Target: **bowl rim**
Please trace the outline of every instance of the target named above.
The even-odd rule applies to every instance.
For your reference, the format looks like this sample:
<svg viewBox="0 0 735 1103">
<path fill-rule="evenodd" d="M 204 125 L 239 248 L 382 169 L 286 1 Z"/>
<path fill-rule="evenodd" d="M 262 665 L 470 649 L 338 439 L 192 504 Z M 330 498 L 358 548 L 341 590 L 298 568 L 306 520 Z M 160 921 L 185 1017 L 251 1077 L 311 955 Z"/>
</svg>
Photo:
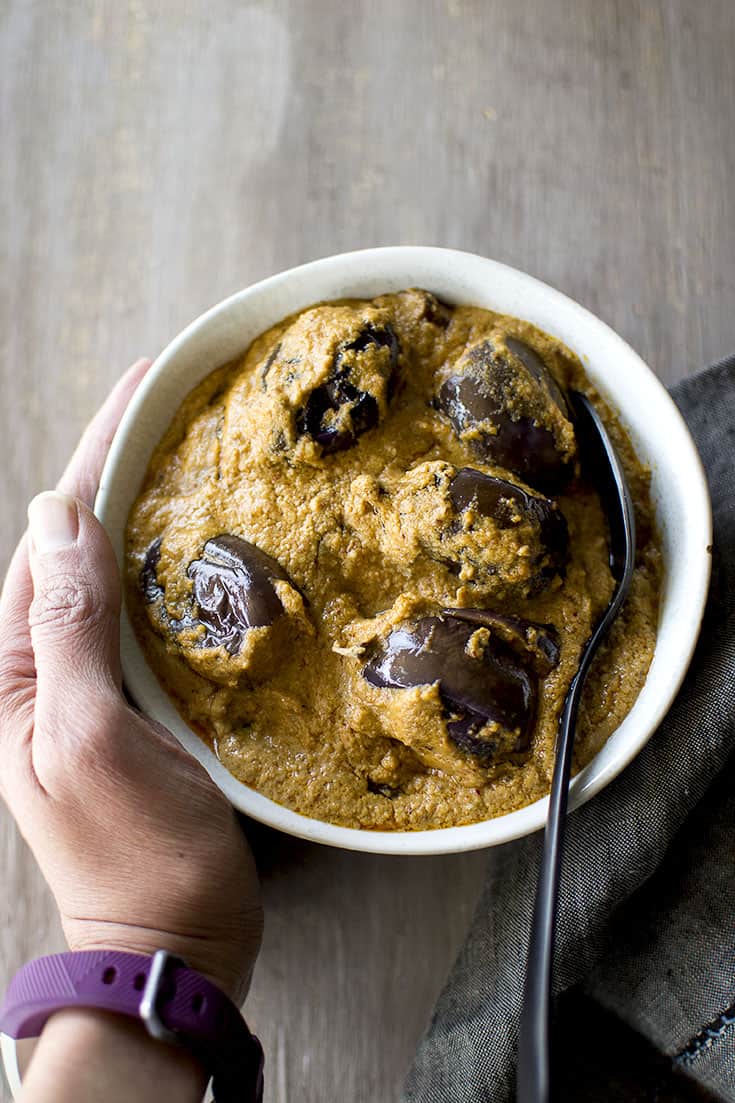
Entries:
<svg viewBox="0 0 735 1103">
<path fill-rule="evenodd" d="M 282 271 L 232 294 L 194 319 L 162 350 L 132 398 L 113 439 L 101 478 L 94 511 L 107 527 L 113 505 L 114 486 L 140 414 L 177 355 L 197 337 L 232 314 L 241 304 L 315 280 L 338 276 L 356 267 L 366 271 L 399 261 L 408 270 L 428 265 L 474 269 L 537 296 L 539 302 L 546 298 L 582 330 L 591 327 L 616 347 L 621 359 L 639 371 L 649 400 L 657 402 L 677 440 L 676 461 L 684 465 L 694 492 L 685 536 L 692 561 L 687 573 L 688 597 L 678 627 L 681 641 L 666 687 L 650 710 L 645 729 L 622 745 L 614 759 L 600 768 L 598 760 L 603 750 L 627 722 L 627 717 L 594 758 L 571 780 L 569 810 L 583 804 L 611 782 L 645 746 L 668 710 L 684 678 L 697 641 L 708 590 L 711 565 L 712 521 L 708 486 L 699 454 L 680 412 L 663 385 L 633 349 L 601 319 L 558 290 L 520 270 L 476 254 L 430 246 L 385 246 L 329 256 Z M 468 825 L 411 831 L 382 831 L 343 827 L 294 812 L 241 783 L 228 772 L 205 743 L 182 720 L 147 665 L 123 609 L 122 630 L 122 662 L 124 678 L 132 694 L 144 710 L 167 724 L 184 747 L 198 759 L 234 806 L 252 818 L 296 837 L 341 848 L 369 853 L 409 855 L 456 853 L 498 845 L 540 830 L 547 818 L 548 795 L 516 811 Z M 595 378 L 595 385 L 613 407 L 617 407 L 614 388 Z M 150 675 L 147 680 L 140 676 L 141 661 Z M 594 376 L 591 363 L 584 356 L 585 368 Z M 387 274 L 384 280 L 386 287 L 397 278 Z M 416 286 L 416 281 L 402 280 L 402 286 Z M 324 301 L 324 296 L 313 295 L 310 302 Z M 180 403 L 195 383 L 177 397 Z M 283 316 L 305 306 L 284 310 Z M 361 279 L 352 272 L 351 284 Z M 168 408 L 169 423 L 175 406 Z"/>
</svg>

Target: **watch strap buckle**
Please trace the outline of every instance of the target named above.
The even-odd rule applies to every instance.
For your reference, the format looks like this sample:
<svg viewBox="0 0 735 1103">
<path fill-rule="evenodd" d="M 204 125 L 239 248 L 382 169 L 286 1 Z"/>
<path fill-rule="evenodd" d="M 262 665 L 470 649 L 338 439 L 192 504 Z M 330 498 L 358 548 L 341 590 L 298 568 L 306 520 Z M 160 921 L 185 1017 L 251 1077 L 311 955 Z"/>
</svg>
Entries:
<svg viewBox="0 0 735 1103">
<path fill-rule="evenodd" d="M 167 969 L 171 963 L 186 968 L 186 963 L 179 957 L 161 948 L 153 954 L 150 967 L 139 1005 L 139 1015 L 149 1035 L 159 1041 L 179 1047 L 183 1045 L 178 1033 L 165 1025 L 161 1017 L 159 1007 L 164 983 L 167 978 Z"/>
</svg>

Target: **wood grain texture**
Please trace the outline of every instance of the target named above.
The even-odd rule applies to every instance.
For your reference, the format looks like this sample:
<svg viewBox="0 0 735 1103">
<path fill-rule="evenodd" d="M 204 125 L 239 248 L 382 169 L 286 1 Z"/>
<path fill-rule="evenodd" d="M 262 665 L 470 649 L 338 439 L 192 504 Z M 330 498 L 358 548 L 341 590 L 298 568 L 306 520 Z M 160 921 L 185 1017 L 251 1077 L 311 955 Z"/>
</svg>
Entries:
<svg viewBox="0 0 735 1103">
<path fill-rule="evenodd" d="M 341 0 L 269 0 L 248 4 L 232 0 L 0 0 L 0 343 L 0 437 L 6 489 L 0 500 L 0 566 L 7 562 L 31 494 L 53 484 L 82 426 L 128 361 L 155 352 L 201 310 L 255 279 L 316 256 L 377 244 L 431 243 L 473 250 L 524 268 L 562 289 L 610 322 L 668 383 L 735 348 L 735 6 L 731 0 Z M 415 1043 L 466 928 L 487 859 L 479 854 L 432 860 L 379 858 L 339 853 L 268 837 L 265 844 L 268 929 L 248 1012 L 269 1050 L 268 1103 L 395 1100 Z M 4 813 L 0 825 L 0 985 L 23 960 L 61 945 L 53 907 L 29 854 Z"/>
</svg>

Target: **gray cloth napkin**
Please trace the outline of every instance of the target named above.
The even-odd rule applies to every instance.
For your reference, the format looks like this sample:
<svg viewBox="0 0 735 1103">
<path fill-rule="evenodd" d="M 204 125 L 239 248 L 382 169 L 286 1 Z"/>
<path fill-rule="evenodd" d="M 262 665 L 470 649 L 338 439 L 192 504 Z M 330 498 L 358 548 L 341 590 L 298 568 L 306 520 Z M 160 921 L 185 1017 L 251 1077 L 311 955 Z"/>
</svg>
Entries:
<svg viewBox="0 0 735 1103">
<path fill-rule="evenodd" d="M 699 447 L 710 481 L 715 527 L 713 582 L 699 644 L 685 683 L 664 722 L 638 758 L 604 791 L 570 816 L 567 831 L 556 954 L 555 988 L 558 993 L 582 982 L 586 992 L 622 1018 L 719 1099 L 735 1101 L 735 495 L 735 360 L 734 356 L 677 386 L 672 392 Z M 515 1095 L 515 1062 L 527 946 L 542 838 L 539 833 L 492 853 L 484 890 L 470 931 L 417 1052 L 405 1086 L 404 1103 L 504 1103 Z"/>
</svg>

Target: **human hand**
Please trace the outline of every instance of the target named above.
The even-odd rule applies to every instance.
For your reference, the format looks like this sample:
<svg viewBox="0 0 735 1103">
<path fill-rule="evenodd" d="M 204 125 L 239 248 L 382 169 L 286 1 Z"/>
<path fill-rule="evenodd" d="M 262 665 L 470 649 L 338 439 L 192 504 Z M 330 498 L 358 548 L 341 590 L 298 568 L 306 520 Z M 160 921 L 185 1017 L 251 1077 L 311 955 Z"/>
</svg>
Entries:
<svg viewBox="0 0 735 1103">
<path fill-rule="evenodd" d="M 72 950 L 111 948 L 148 954 L 165 947 L 214 980 L 237 1001 L 244 997 L 259 946 L 262 923 L 258 881 L 252 857 L 234 811 L 197 761 L 185 752 L 169 732 L 132 709 L 123 698 L 119 651 L 120 577 L 110 540 L 91 510 L 108 446 L 128 401 L 150 364 L 140 360 L 121 380 L 87 430 L 56 491 L 36 497 L 29 507 L 29 530 L 13 556 L 0 602 L 3 639 L 0 654 L 0 790 L 55 896 L 66 938 Z"/>
</svg>

